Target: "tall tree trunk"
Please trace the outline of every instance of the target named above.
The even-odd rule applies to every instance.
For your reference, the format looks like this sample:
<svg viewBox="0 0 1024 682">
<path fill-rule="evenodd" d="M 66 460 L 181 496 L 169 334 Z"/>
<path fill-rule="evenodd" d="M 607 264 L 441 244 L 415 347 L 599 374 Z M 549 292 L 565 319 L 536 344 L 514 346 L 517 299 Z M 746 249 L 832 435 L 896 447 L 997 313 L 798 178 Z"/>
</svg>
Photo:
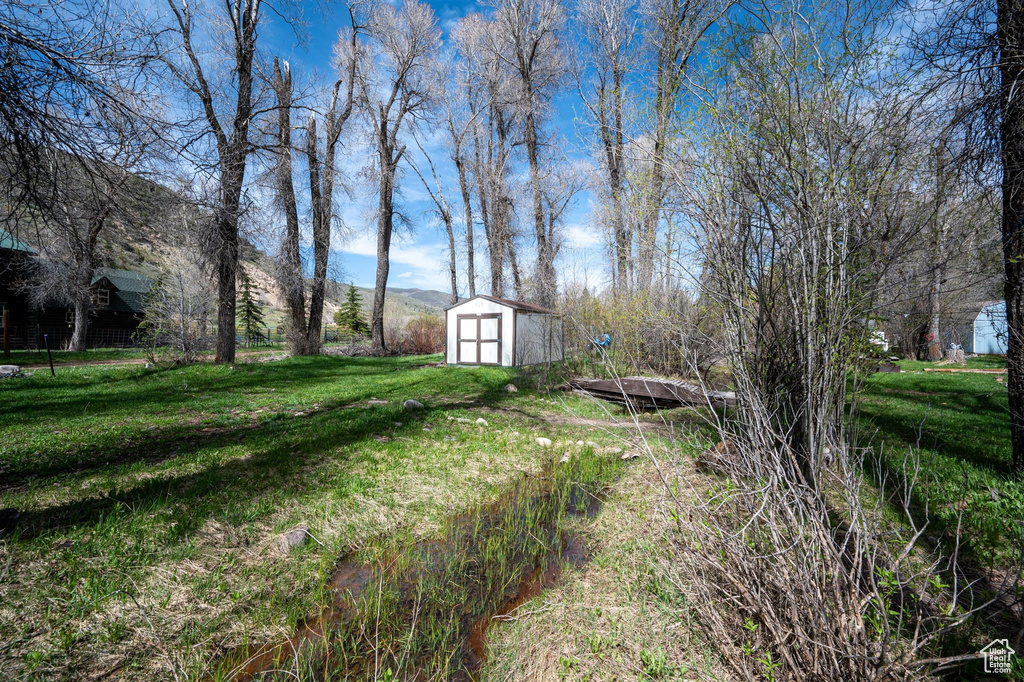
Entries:
<svg viewBox="0 0 1024 682">
<path fill-rule="evenodd" d="M 322 345 L 321 330 L 330 240 L 330 208 L 325 215 L 321 179 L 321 170 L 318 157 L 317 144 L 317 132 L 315 114 L 311 114 L 308 121 L 306 150 L 310 187 L 310 196 L 314 250 L 314 268 L 306 342 L 308 354 L 319 354 Z"/>
<path fill-rule="evenodd" d="M 91 219 L 88 225 L 76 273 L 74 305 L 74 324 L 72 336 L 69 345 L 69 349 L 75 351 L 84 351 L 87 346 L 87 335 L 89 323 L 89 314 L 91 310 L 91 285 L 95 267 L 95 255 L 99 236 L 104 226 L 111 209 L 109 204 L 105 204 Z"/>
<path fill-rule="evenodd" d="M 464 210 L 466 229 L 468 296 L 471 298 L 476 295 L 475 280 L 473 217 L 470 186 L 465 166 L 465 162 L 462 156 L 462 144 L 460 141 L 455 147 L 454 159 L 458 175 Z"/>
<path fill-rule="evenodd" d="M 941 336 L 941 301 L 942 285 L 945 273 L 945 219 L 943 213 L 943 208 L 946 198 L 945 167 L 946 137 L 945 132 L 940 138 L 935 154 L 936 170 L 936 183 L 934 212 L 932 230 L 932 266 L 929 285 L 929 318 L 927 338 L 927 360 L 934 362 L 942 359 Z"/>
<path fill-rule="evenodd" d="M 532 90 L 527 86 L 527 97 L 531 98 L 525 120 L 525 137 L 530 173 L 534 223 L 537 242 L 537 277 L 538 281 L 537 294 L 538 301 L 542 306 L 553 307 L 555 294 L 555 278 L 552 249 L 546 234 L 540 176 L 538 153 L 538 143 L 534 115 L 532 108 Z"/>
<path fill-rule="evenodd" d="M 612 68 L 612 79 L 613 87 L 610 95 L 606 91 L 606 85 L 602 82 L 597 109 L 600 134 L 608 171 L 609 190 L 611 202 L 613 240 L 612 244 L 613 258 L 612 263 L 613 283 L 618 290 L 625 290 L 629 285 L 629 270 L 631 258 L 631 236 L 627 228 L 622 203 L 622 167 L 624 155 L 623 105 L 622 80 L 623 76 L 620 64 L 616 62 Z"/>
<path fill-rule="evenodd" d="M 241 195 L 250 143 L 249 132 L 253 106 L 253 80 L 252 69 L 255 50 L 259 3 L 254 0 L 239 6 L 235 64 L 233 69 L 238 85 L 230 135 L 225 135 L 215 112 L 212 95 L 208 89 L 204 90 L 204 108 L 207 118 L 216 134 L 220 175 L 220 208 L 216 222 L 217 249 L 216 264 L 218 291 L 218 325 L 215 363 L 233 363 L 235 359 L 236 331 L 236 278 L 239 256 L 238 222 L 241 205 Z"/>
<path fill-rule="evenodd" d="M 1008 392 L 1014 473 L 1024 477 L 1024 90 L 1024 0 L 999 0 L 997 10 L 998 37 L 1000 52 L 1001 98 L 1001 160 L 1003 169 L 1002 188 L 1002 231 L 1004 254 L 1006 312 L 1008 327 Z"/>
<path fill-rule="evenodd" d="M 381 179 L 378 214 L 377 257 L 377 265 L 374 298 L 371 319 L 372 347 L 375 352 L 387 351 L 384 336 L 384 312 L 387 282 L 389 273 L 389 256 L 393 225 L 393 197 L 395 173 L 398 161 L 392 162 L 390 152 L 386 152 L 382 149 L 380 153 Z"/>
<path fill-rule="evenodd" d="M 89 289 L 87 288 L 77 296 L 74 302 L 74 316 L 73 331 L 71 339 L 69 343 L 68 350 L 75 351 L 82 351 L 86 350 L 86 342 L 88 327 L 88 319 L 91 306 L 90 293 Z"/>
<path fill-rule="evenodd" d="M 667 142 L 668 116 L 666 109 L 668 97 L 663 90 L 662 82 L 666 76 L 662 73 L 658 79 L 659 83 L 655 106 L 656 121 L 654 134 L 652 155 L 650 160 L 651 166 L 645 190 L 644 211 L 640 228 L 638 251 L 637 287 L 642 290 L 648 290 L 652 283 L 658 226 L 661 218 L 665 184 L 664 169 Z"/>
<path fill-rule="evenodd" d="M 518 300 L 523 300 L 524 296 L 523 286 L 520 269 L 518 263 L 515 251 L 515 247 L 510 238 L 506 237 L 505 243 L 512 273 L 515 295 Z"/>
<path fill-rule="evenodd" d="M 482 161 L 478 140 L 476 146 L 478 192 L 485 235 L 487 239 L 491 282 L 490 294 L 497 297 L 504 297 L 503 284 L 504 280 L 503 265 L 504 244 L 502 215 L 505 209 L 503 193 L 499 189 L 503 169 L 496 166 L 494 150 L 495 142 L 495 128 L 497 128 L 500 146 L 504 149 L 504 121 L 500 110 L 493 106 L 489 111 L 486 168 Z M 503 154 L 499 152 L 498 159 L 503 158 Z"/>
<path fill-rule="evenodd" d="M 218 240 L 216 269 L 218 290 L 218 307 L 217 316 L 218 324 L 215 363 L 233 363 L 235 358 L 236 310 L 236 276 L 239 249 L 237 223 L 238 203 L 227 202 L 218 216 L 216 229 Z"/>
<path fill-rule="evenodd" d="M 442 215 L 446 228 L 448 239 L 450 256 L 449 261 L 450 277 L 451 295 L 450 300 L 453 305 L 458 302 L 456 258 L 456 245 L 454 232 L 450 213 L 446 211 Z"/>
<path fill-rule="evenodd" d="M 288 335 L 292 353 L 298 355 L 306 355 L 306 338 L 305 286 L 301 261 L 299 225 L 293 179 L 290 112 L 292 97 L 290 67 L 285 63 L 283 73 L 276 56 L 274 63 L 274 80 L 278 109 L 278 144 L 277 193 L 285 214 L 286 222 L 285 237 L 282 246 L 282 261 L 279 265 L 279 278 L 290 317 Z"/>
</svg>

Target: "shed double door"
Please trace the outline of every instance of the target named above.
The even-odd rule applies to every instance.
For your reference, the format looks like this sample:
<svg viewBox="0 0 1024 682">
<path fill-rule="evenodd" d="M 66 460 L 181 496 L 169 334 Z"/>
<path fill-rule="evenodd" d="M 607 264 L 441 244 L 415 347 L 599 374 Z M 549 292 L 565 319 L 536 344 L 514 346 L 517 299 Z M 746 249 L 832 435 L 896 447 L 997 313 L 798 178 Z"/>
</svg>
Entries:
<svg viewBox="0 0 1024 682">
<path fill-rule="evenodd" d="M 501 336 L 502 318 L 501 313 L 474 315 L 458 315 L 457 320 L 457 332 L 458 364 L 500 365 L 502 354 L 502 340 Z"/>
</svg>

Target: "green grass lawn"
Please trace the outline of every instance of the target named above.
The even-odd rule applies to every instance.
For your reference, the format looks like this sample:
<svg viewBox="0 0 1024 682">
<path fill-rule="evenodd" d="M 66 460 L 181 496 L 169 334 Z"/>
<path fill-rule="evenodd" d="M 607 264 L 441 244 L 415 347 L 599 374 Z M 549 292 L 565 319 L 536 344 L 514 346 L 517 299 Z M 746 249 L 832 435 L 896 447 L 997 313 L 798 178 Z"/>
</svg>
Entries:
<svg viewBox="0 0 1024 682">
<path fill-rule="evenodd" d="M 82 351 L 51 350 L 54 365 L 58 367 L 62 364 L 71 363 L 104 362 L 122 360 L 133 360 L 147 357 L 147 350 L 140 348 L 98 348 Z M 46 351 L 24 350 L 14 350 L 8 359 L 0 357 L 0 364 L 29 365 L 43 365 L 49 362 Z M 285 346 L 281 343 L 275 343 L 249 348 L 240 345 L 237 353 L 244 354 L 265 351 L 276 351 L 283 350 Z"/>
<path fill-rule="evenodd" d="M 499 368 L 457 369 L 422 366 L 437 356 L 386 359 L 296 358 L 273 362 L 146 369 L 140 366 L 66 368 L 54 378 L 42 371 L 0 383 L 0 507 L 20 511 L 16 526 L 0 540 L 0 667 L 13 679 L 75 679 L 106 674 L 119 679 L 196 677 L 210 671 L 219 654 L 246 641 L 267 641 L 286 635 L 325 598 L 327 581 L 339 556 L 397 532 L 429 536 L 449 515 L 494 496 L 524 471 L 536 471 L 557 452 L 536 445 L 535 436 L 612 443 L 609 433 L 566 418 L 557 402 L 522 389 L 514 395 L 503 390 L 515 374 Z M 288 554 L 277 547 L 281 534 L 299 524 L 307 525 L 314 540 Z M 407 413 L 402 404 L 409 397 L 425 404 L 423 411 Z"/>
<path fill-rule="evenodd" d="M 145 358 L 145 351 L 141 349 L 129 348 L 99 348 L 80 351 L 51 350 L 52 356 L 55 366 L 64 363 L 74 363 Z M 46 364 L 48 360 L 46 351 L 24 350 L 16 350 L 11 352 L 10 358 L 0 360 L 3 364 L 25 365 Z"/>
<path fill-rule="evenodd" d="M 918 451 L 925 478 L 915 498 L 920 511 L 928 498 L 932 534 L 948 538 L 955 530 L 959 511 L 963 511 L 964 537 L 973 556 L 985 564 L 1004 562 L 1024 546 L 1024 484 L 1011 476 L 1011 451 L 1006 386 L 996 381 L 996 375 L 921 371 L 931 363 L 901 361 L 904 373 L 869 375 L 860 399 L 860 438 L 882 454 L 890 473 L 901 472 L 907 452 Z M 1005 359 L 984 357 L 969 360 L 967 367 L 991 369 L 1005 367 Z"/>
</svg>

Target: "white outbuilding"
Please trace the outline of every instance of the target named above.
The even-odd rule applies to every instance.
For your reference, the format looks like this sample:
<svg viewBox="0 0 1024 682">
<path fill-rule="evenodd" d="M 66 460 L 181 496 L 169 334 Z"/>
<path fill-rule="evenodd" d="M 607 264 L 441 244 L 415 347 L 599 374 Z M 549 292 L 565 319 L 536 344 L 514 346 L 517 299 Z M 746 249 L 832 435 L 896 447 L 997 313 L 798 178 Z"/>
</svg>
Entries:
<svg viewBox="0 0 1024 682">
<path fill-rule="evenodd" d="M 485 365 L 515 367 L 559 361 L 563 360 L 563 322 L 561 317 L 552 310 L 532 304 L 484 295 L 479 295 L 446 308 L 446 361 L 448 365 L 467 366 Z"/>
</svg>

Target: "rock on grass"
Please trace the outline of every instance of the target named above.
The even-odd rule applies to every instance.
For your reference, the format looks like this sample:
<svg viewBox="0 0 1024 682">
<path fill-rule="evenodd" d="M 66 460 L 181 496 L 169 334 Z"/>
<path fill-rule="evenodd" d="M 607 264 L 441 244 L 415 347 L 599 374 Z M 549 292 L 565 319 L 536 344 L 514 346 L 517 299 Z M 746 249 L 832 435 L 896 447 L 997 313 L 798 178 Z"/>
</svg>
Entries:
<svg viewBox="0 0 1024 682">
<path fill-rule="evenodd" d="M 282 552 L 287 553 L 298 547 L 303 546 L 308 540 L 309 536 L 308 527 L 303 525 L 294 528 L 285 533 L 279 540 L 279 547 Z"/>
</svg>

